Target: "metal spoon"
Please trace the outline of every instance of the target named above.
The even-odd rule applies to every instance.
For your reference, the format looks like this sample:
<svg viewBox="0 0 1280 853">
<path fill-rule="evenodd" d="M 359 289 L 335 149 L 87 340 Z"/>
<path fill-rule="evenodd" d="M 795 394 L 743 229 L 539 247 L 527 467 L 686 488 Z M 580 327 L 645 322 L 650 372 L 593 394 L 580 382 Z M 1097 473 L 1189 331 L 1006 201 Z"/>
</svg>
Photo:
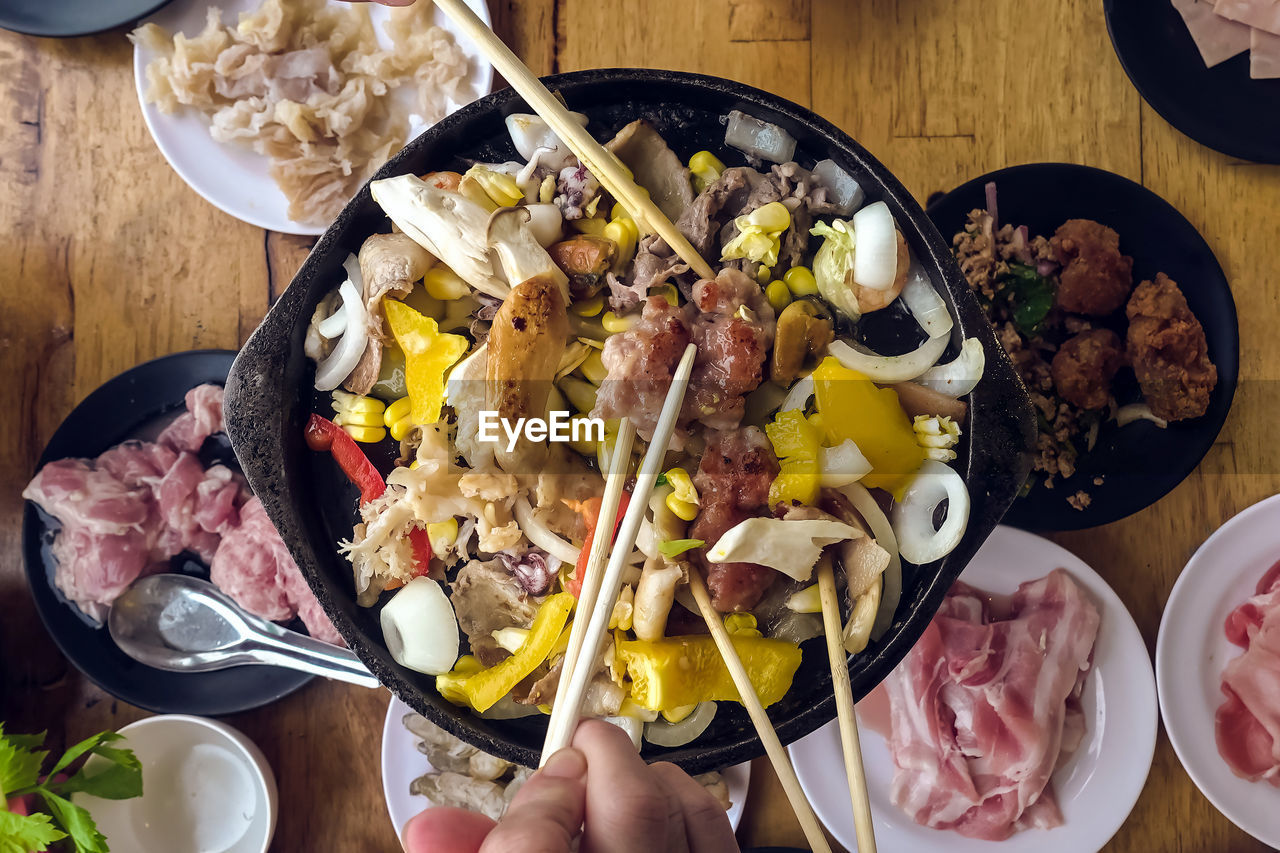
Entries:
<svg viewBox="0 0 1280 853">
<path fill-rule="evenodd" d="M 286 629 L 243 610 L 228 596 L 208 581 L 180 574 L 156 574 L 137 579 L 114 601 L 107 620 L 111 637 L 124 652 L 137 661 L 163 670 L 193 672 L 221 669 L 246 664 L 267 664 L 285 667 L 372 688 L 381 684 L 351 652 Z"/>
</svg>

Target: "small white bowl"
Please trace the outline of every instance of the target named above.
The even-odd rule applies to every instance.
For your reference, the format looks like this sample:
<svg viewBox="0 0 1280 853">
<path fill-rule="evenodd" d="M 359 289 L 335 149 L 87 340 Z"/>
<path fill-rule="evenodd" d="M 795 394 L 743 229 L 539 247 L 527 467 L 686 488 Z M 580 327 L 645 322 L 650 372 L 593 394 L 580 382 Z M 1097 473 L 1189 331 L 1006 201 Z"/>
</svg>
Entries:
<svg viewBox="0 0 1280 853">
<path fill-rule="evenodd" d="M 75 802 L 88 809 L 113 850 L 141 853 L 266 853 L 270 844 L 277 818 L 278 802 L 274 774 L 260 750 L 243 734 L 221 722 L 189 715 L 161 715 L 140 720 L 119 730 L 142 764 L 144 795 L 138 799 L 114 801 L 76 794 Z"/>
</svg>

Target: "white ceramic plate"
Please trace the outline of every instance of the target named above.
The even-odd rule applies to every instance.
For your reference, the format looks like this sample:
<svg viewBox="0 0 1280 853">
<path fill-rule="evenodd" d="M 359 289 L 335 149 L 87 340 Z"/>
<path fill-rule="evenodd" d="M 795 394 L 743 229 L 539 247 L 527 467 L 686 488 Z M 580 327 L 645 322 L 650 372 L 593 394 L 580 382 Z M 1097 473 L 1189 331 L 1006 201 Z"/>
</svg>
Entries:
<svg viewBox="0 0 1280 853">
<path fill-rule="evenodd" d="M 963 573 L 963 581 L 992 593 L 1012 593 L 1020 583 L 1042 577 L 1056 568 L 1065 568 L 1099 608 L 1101 620 L 1094 656 L 1094 671 L 1086 680 L 1082 701 L 1088 729 L 1079 750 L 1053 774 L 1052 783 L 1065 823 L 1053 830 L 1022 830 L 1003 842 L 987 842 L 921 826 L 892 804 L 889 797 L 893 766 L 885 738 L 863 726 L 863 756 L 879 848 L 921 853 L 1095 853 L 1114 835 L 1134 806 L 1145 783 L 1153 758 L 1158 718 L 1155 683 L 1151 663 L 1139 631 L 1123 604 L 1105 582 L 1078 557 L 1049 541 L 1017 529 L 998 526 Z M 852 851 L 856 841 L 837 732 L 834 722 L 789 747 L 803 788 L 821 819 L 840 842 Z"/>
<path fill-rule="evenodd" d="M 257 227 L 292 234 L 319 235 L 325 228 L 297 223 L 287 217 L 288 201 L 268 173 L 268 159 L 243 146 L 218 143 L 210 136 L 205 116 L 187 108 L 169 116 L 145 101 L 146 82 L 145 67 L 155 54 L 147 49 L 135 48 L 134 57 L 135 82 L 146 126 L 167 161 L 192 189 L 222 211 Z M 209 5 L 221 7 L 225 23 L 234 24 L 240 12 L 255 10 L 262 0 L 223 0 L 214 4 L 197 0 L 177 0 L 146 20 L 174 33 L 180 31 L 192 37 L 202 30 Z M 470 40 L 466 38 L 438 8 L 434 10 L 435 23 L 450 31 L 469 59 L 471 72 L 463 91 L 469 93 L 462 103 L 450 105 L 452 110 L 488 93 L 493 81 L 493 68 Z M 390 13 L 387 7 L 370 3 L 368 8 L 380 42 L 390 46 L 382 27 Z M 467 0 L 467 4 L 487 23 L 492 23 L 485 0 Z M 418 116 L 410 115 L 410 139 L 428 127 Z M 332 5 L 345 5 L 344 0 L 329 0 Z M 407 86 L 396 91 L 407 96 Z"/>
<path fill-rule="evenodd" d="M 1228 614 L 1253 594 L 1262 575 L 1280 559 L 1280 496 L 1273 496 L 1239 513 L 1210 536 L 1198 549 L 1182 571 L 1165 608 L 1158 637 L 1156 660 L 1160 706 L 1168 735 L 1184 768 L 1209 801 L 1237 826 L 1267 844 L 1280 847 L 1280 791 L 1265 782 L 1251 783 L 1236 776 L 1219 754 L 1216 746 L 1214 716 L 1225 698 L 1220 689 L 1221 674 L 1227 662 L 1243 652 L 1227 640 L 1223 627 Z"/>
<path fill-rule="evenodd" d="M 402 835 L 403 828 L 409 819 L 432 805 L 425 796 L 410 794 L 410 785 L 413 780 L 431 771 L 432 767 L 426 756 L 417 749 L 417 738 L 403 726 L 403 717 L 412 710 L 397 697 L 392 697 L 385 719 L 382 742 L 382 779 L 388 811 L 398 837 Z M 728 811 L 728 816 L 735 832 L 741 818 L 748 790 L 750 771 L 749 764 L 740 764 L 721 771 L 728 786 L 732 805 Z"/>
</svg>

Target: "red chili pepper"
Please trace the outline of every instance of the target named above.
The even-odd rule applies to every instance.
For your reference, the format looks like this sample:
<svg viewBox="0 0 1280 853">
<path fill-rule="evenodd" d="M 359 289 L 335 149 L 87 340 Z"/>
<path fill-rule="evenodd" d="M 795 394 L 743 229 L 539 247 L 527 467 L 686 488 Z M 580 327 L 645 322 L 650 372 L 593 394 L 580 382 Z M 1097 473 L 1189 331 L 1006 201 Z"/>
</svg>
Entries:
<svg viewBox="0 0 1280 853">
<path fill-rule="evenodd" d="M 579 509 L 588 530 L 573 575 L 569 580 L 568 590 L 575 598 L 579 597 L 585 578 L 587 565 L 602 505 L 602 497 L 594 497 L 580 503 Z M 631 494 L 622 491 L 612 535 L 616 536 L 618 528 L 625 514 Z"/>
<path fill-rule="evenodd" d="M 341 469 L 360 490 L 362 504 L 367 503 L 381 496 L 385 491 L 386 483 L 376 467 L 371 463 L 352 438 L 337 424 L 313 412 L 305 428 L 305 439 L 310 448 L 318 452 L 329 451 Z"/>
<path fill-rule="evenodd" d="M 414 576 L 420 577 L 428 574 L 430 562 L 433 556 L 433 552 L 427 531 L 423 528 L 411 527 L 408 535 L 412 548 L 415 561 Z"/>
</svg>

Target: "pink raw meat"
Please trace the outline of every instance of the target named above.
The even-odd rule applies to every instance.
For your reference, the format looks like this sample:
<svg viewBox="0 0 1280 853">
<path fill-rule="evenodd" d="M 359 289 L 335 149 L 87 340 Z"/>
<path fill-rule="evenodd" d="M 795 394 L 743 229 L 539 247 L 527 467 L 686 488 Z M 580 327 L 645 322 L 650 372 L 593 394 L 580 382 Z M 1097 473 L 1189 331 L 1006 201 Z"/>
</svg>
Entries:
<svg viewBox="0 0 1280 853">
<path fill-rule="evenodd" d="M 1246 25 L 1222 17 L 1215 12 L 1214 4 L 1208 0 L 1172 0 L 1172 4 L 1182 17 L 1206 65 L 1212 67 L 1249 49 L 1250 43 L 1250 28 Z"/>
<path fill-rule="evenodd" d="M 1250 73 L 1252 78 L 1259 79 L 1280 78 L 1280 36 L 1254 27 L 1251 34 L 1250 53 Z"/>
<path fill-rule="evenodd" d="M 1276 0 L 1216 0 L 1214 7 L 1216 14 L 1226 19 L 1239 22 L 1250 27 L 1275 34 L 1280 34 L 1280 2 Z"/>
<path fill-rule="evenodd" d="M 1064 754 L 1079 746 L 1084 727 L 1077 701 L 1098 629 L 1099 612 L 1061 568 L 1041 579 L 1021 585 L 1013 597 L 1008 618 L 994 619 L 984 595 L 958 582 L 920 640 L 885 683 L 890 702 L 892 730 L 889 741 L 895 764 L 892 801 L 921 824 L 987 840 L 1003 840 L 1020 828 L 1058 826 L 1063 821 L 1050 787 L 1050 776 Z"/>
<path fill-rule="evenodd" d="M 1216 741 L 1220 754 L 1236 774 L 1251 781 L 1265 780 L 1280 788 L 1280 563 L 1276 563 L 1260 580 L 1255 595 L 1233 610 L 1226 620 L 1225 631 L 1230 642 L 1245 648 L 1246 652 L 1230 661 L 1223 672 L 1221 688 L 1227 698 L 1215 716 Z"/>
<path fill-rule="evenodd" d="M 204 384 L 188 391 L 185 398 L 186 411 L 177 417 L 158 437 L 158 443 L 170 447 L 176 451 L 198 452 L 208 437 L 223 430 L 222 405 L 225 391 L 220 385 Z"/>
</svg>

